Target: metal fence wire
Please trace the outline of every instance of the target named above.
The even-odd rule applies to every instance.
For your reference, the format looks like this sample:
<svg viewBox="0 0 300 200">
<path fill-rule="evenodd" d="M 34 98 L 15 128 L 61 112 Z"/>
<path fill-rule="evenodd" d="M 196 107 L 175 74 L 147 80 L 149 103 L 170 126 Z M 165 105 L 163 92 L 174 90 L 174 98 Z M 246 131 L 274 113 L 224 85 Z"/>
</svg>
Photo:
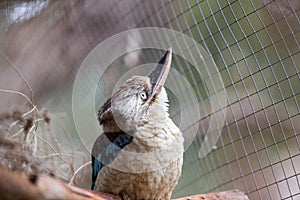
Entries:
<svg viewBox="0 0 300 200">
<path fill-rule="evenodd" d="M 204 1 L 188 0 L 180 1 L 155 0 L 153 1 L 144 0 L 140 1 L 107 1 L 103 15 L 114 20 L 103 21 L 103 28 L 111 29 L 113 27 L 128 25 L 128 29 L 138 27 L 162 27 L 171 29 L 181 32 L 194 39 L 207 51 L 216 64 L 226 90 L 226 104 L 223 108 L 226 112 L 224 126 L 220 137 L 213 150 L 203 158 L 199 159 L 198 153 L 203 141 L 202 132 L 206 131 L 208 118 L 212 114 L 210 109 L 206 108 L 206 104 L 200 104 L 201 115 L 199 132 L 195 140 L 185 153 L 183 171 L 180 181 L 174 192 L 173 197 L 177 197 L 199 193 L 237 189 L 246 192 L 250 199 L 300 199 L 300 105 L 300 82 L 299 78 L 300 62 L 300 0 L 255 0 L 251 1 L 243 0 L 208 0 Z M 189 63 L 180 57 L 174 55 L 173 66 L 188 77 L 200 101 L 205 101 L 209 96 L 202 81 L 201 75 L 195 73 Z M 149 54 L 155 62 L 160 56 L 161 52 L 155 51 Z M 182 51 L 189 51 L 182 47 Z M 171 114 L 175 118 L 177 113 Z M 110 17 L 113 12 L 114 16 Z"/>
<path fill-rule="evenodd" d="M 251 1 L 223 0 L 215 1 L 141 1 L 131 8 L 124 2 L 114 2 L 110 7 L 115 10 L 128 8 L 128 12 L 115 21 L 122 24 L 125 20 L 136 22 L 131 28 L 138 27 L 161 27 L 173 29 L 183 33 L 196 40 L 209 52 L 217 66 L 227 92 L 226 117 L 222 133 L 214 150 L 200 160 L 197 155 L 204 137 L 198 137 L 185 154 L 184 164 L 182 177 L 174 193 L 174 197 L 199 193 L 235 189 L 239 189 L 246 192 L 250 199 L 300 199 L 300 144 L 299 140 L 300 126 L 299 108 L 300 92 L 299 70 L 300 56 L 300 28 L 299 23 L 300 5 L 299 1 L 271 1 L 267 0 Z M 173 65 L 179 70 L 188 73 L 191 81 L 196 87 L 204 89 L 202 84 L 192 71 L 187 72 L 192 69 L 188 67 L 188 63 L 175 56 Z M 206 127 L 206 118 L 202 117 L 200 123 L 199 135 Z M 209 109 L 202 108 L 205 116 L 209 116 Z M 207 98 L 204 94 L 199 94 L 203 99 Z"/>
</svg>

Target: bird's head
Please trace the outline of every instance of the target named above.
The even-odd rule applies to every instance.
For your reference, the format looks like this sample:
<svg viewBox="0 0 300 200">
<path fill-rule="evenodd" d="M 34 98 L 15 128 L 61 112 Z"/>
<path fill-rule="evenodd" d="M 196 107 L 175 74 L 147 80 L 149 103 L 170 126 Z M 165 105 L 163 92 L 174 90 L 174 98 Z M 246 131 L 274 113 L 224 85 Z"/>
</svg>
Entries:
<svg viewBox="0 0 300 200">
<path fill-rule="evenodd" d="M 148 76 L 134 76 L 121 85 L 115 93 L 104 104 L 99 110 L 98 117 L 99 122 L 104 126 L 116 126 L 124 131 L 131 131 L 135 130 L 136 125 L 150 118 L 157 118 L 168 117 L 168 100 L 166 92 L 164 88 L 164 84 L 170 69 L 172 57 L 172 51 L 170 48 L 161 59 L 156 67 L 152 70 Z"/>
</svg>

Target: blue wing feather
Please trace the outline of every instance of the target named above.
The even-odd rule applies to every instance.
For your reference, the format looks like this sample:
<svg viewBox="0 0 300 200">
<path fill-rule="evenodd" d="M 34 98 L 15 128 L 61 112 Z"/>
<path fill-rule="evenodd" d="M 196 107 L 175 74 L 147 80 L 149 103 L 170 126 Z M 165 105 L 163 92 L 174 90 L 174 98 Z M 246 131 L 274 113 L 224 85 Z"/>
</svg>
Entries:
<svg viewBox="0 0 300 200">
<path fill-rule="evenodd" d="M 93 146 L 92 153 L 92 183 L 91 187 L 92 191 L 94 189 L 97 177 L 102 168 L 106 165 L 108 165 L 115 159 L 122 148 L 123 148 L 131 142 L 133 138 L 132 136 L 124 132 L 118 132 L 116 133 L 104 133 L 99 136 L 96 140 Z"/>
</svg>

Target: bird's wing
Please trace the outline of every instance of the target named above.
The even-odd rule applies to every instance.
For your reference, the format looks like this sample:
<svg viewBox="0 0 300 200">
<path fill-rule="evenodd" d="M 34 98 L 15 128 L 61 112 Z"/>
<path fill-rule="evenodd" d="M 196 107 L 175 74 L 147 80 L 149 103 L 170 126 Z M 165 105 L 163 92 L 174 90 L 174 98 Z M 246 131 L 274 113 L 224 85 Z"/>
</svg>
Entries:
<svg viewBox="0 0 300 200">
<path fill-rule="evenodd" d="M 133 137 L 130 135 L 124 132 L 112 132 L 110 133 L 104 133 L 99 136 L 96 140 L 93 146 L 92 151 L 92 184 L 91 189 L 94 189 L 95 184 L 98 174 L 102 168 L 106 165 L 109 165 L 117 156 L 120 150 L 130 143 L 132 141 Z"/>
<path fill-rule="evenodd" d="M 103 122 L 107 118 L 107 114 L 108 116 L 111 112 L 111 101 L 112 101 L 110 97 L 99 110 L 98 113 L 98 120 L 100 123 L 101 125 Z"/>
</svg>

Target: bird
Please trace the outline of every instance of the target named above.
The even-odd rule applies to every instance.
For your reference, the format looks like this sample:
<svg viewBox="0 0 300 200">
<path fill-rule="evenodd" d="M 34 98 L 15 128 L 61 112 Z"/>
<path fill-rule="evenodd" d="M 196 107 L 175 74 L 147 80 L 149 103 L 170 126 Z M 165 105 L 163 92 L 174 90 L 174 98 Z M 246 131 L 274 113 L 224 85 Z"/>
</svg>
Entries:
<svg viewBox="0 0 300 200">
<path fill-rule="evenodd" d="M 97 191 L 105 192 L 118 195 L 124 200 L 135 200 L 170 199 L 173 191 L 177 184 L 182 171 L 184 146 L 184 138 L 182 133 L 178 127 L 171 119 L 168 112 L 168 98 L 164 85 L 170 70 L 172 58 L 172 50 L 170 47 L 147 76 L 133 76 L 122 84 L 100 108 L 98 112 L 98 121 L 103 130 L 94 143 L 91 154 L 92 164 L 92 182 L 91 189 Z"/>
</svg>

